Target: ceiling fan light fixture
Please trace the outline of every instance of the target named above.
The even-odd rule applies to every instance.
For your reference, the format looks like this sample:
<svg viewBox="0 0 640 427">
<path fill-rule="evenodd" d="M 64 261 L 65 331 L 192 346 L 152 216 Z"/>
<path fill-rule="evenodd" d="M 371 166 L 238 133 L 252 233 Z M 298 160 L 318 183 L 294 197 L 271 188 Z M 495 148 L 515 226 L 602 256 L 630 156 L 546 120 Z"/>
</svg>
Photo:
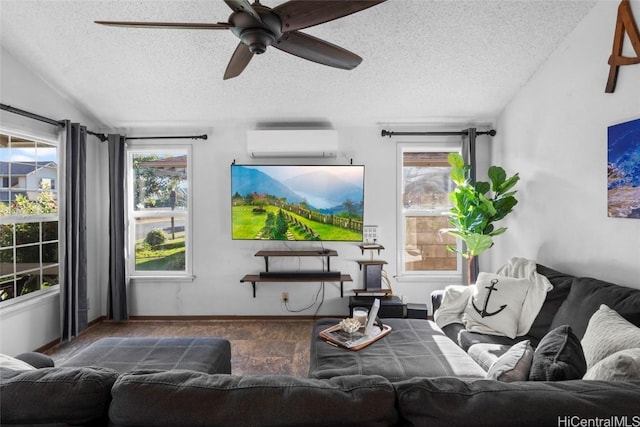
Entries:
<svg viewBox="0 0 640 427">
<path fill-rule="evenodd" d="M 250 28 L 242 31 L 240 37 L 242 43 L 248 46 L 250 51 L 254 54 L 261 54 L 265 52 L 268 46 L 270 46 L 275 40 L 274 34 L 263 28 Z"/>
</svg>

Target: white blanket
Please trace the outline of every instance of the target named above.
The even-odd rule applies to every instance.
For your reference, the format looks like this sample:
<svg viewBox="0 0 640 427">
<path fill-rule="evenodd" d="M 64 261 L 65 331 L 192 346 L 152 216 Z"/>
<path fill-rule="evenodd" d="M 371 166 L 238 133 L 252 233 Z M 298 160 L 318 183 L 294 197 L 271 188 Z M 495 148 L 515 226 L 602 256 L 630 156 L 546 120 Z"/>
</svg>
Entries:
<svg viewBox="0 0 640 427">
<path fill-rule="evenodd" d="M 536 262 L 522 258 L 513 258 L 495 273 L 503 276 L 528 280 L 529 284 L 517 324 L 517 336 L 525 335 L 529 331 L 545 300 L 547 294 L 553 287 L 546 277 L 536 272 Z M 453 323 L 463 323 L 469 330 L 486 333 L 490 333 L 488 327 L 469 321 L 468 316 L 464 316 L 465 310 L 469 309 L 473 310 L 471 303 L 473 296 L 477 293 L 476 285 L 468 286 L 449 286 L 445 288 L 441 305 L 434 315 L 434 319 L 440 328 Z"/>
</svg>

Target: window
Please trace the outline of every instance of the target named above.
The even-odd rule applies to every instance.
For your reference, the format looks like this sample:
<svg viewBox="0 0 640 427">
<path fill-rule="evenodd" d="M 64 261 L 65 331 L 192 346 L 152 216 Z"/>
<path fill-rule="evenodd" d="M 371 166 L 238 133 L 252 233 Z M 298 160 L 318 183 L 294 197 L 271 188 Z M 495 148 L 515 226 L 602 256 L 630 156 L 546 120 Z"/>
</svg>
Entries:
<svg viewBox="0 0 640 427">
<path fill-rule="evenodd" d="M 128 197 L 129 243 L 129 273 L 133 277 L 191 276 L 190 260 L 190 170 L 189 165 L 190 147 L 159 147 L 147 148 L 129 147 L 128 152 L 128 175 L 127 179 Z"/>
<path fill-rule="evenodd" d="M 58 168 L 57 142 L 32 139 L 14 135 L 0 130 L 0 172 L 2 186 L 0 188 L 0 303 L 5 303 L 59 284 L 58 194 L 52 184 L 57 180 Z"/>
<path fill-rule="evenodd" d="M 447 250 L 447 245 L 456 246 L 456 239 L 439 230 L 449 227 L 446 214 L 451 206 L 448 195 L 455 187 L 450 178 L 451 169 L 447 161 L 448 152 L 456 151 L 458 147 L 445 149 L 441 147 L 435 151 L 430 148 L 400 147 L 399 156 L 401 163 L 399 181 L 401 199 L 399 203 L 400 215 L 399 245 L 402 249 L 399 261 L 400 276 L 421 276 L 431 274 L 460 275 L 460 256 Z"/>
</svg>

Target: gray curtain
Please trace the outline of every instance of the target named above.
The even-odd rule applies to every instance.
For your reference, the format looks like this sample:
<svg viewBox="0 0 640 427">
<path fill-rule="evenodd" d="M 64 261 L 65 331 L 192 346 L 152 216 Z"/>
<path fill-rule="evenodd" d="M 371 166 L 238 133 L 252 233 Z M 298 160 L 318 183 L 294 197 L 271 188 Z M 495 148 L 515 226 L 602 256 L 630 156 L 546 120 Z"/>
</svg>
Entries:
<svg viewBox="0 0 640 427">
<path fill-rule="evenodd" d="M 125 232 L 124 203 L 125 199 L 124 190 L 125 168 L 125 137 L 117 134 L 108 134 L 109 165 L 109 194 L 110 198 L 109 219 L 109 274 L 108 297 L 108 318 L 117 321 L 128 320 L 126 267 L 125 256 Z"/>
<path fill-rule="evenodd" d="M 463 136 L 462 147 L 462 157 L 466 164 L 470 165 L 470 179 L 475 185 L 476 179 L 476 172 L 477 168 L 476 163 L 476 128 L 469 128 L 467 135 Z M 476 256 L 472 261 L 470 275 L 472 276 L 468 282 L 467 277 L 467 269 L 463 267 L 463 283 L 475 283 L 479 272 L 479 266 L 478 257 Z M 467 262 L 464 258 L 463 261 Z"/>
<path fill-rule="evenodd" d="M 78 335 L 78 333 L 87 327 L 88 321 L 87 298 L 87 259 L 86 236 L 86 202 L 85 198 L 86 190 L 86 128 L 78 123 L 72 123 L 66 119 L 63 131 L 63 141 L 61 148 L 64 165 L 61 177 L 64 190 L 61 195 L 60 212 L 61 221 L 60 240 L 60 287 L 62 318 L 62 340 L 68 340 Z"/>
</svg>

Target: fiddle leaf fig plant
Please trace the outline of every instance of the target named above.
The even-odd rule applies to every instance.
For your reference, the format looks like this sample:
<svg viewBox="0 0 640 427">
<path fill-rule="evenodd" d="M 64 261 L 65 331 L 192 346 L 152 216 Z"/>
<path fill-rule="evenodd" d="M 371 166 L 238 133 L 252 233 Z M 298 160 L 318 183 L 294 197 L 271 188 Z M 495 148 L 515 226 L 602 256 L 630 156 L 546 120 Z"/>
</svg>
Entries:
<svg viewBox="0 0 640 427">
<path fill-rule="evenodd" d="M 442 231 L 461 239 L 465 244 L 465 250 L 460 250 L 451 246 L 446 246 L 449 251 L 460 253 L 468 261 L 468 278 L 471 278 L 470 272 L 472 259 L 494 245 L 493 238 L 506 232 L 506 227 L 495 228 L 494 223 L 506 217 L 517 203 L 515 196 L 516 192 L 513 188 L 519 180 L 518 173 L 508 178 L 504 169 L 498 166 L 491 166 L 488 171 L 488 176 L 491 182 L 477 181 L 474 186 L 469 177 L 470 166 L 466 165 L 460 153 L 449 153 L 448 162 L 452 166 L 451 177 L 457 188 L 448 195 L 453 205 L 449 211 L 448 221 L 451 227 Z"/>
</svg>

